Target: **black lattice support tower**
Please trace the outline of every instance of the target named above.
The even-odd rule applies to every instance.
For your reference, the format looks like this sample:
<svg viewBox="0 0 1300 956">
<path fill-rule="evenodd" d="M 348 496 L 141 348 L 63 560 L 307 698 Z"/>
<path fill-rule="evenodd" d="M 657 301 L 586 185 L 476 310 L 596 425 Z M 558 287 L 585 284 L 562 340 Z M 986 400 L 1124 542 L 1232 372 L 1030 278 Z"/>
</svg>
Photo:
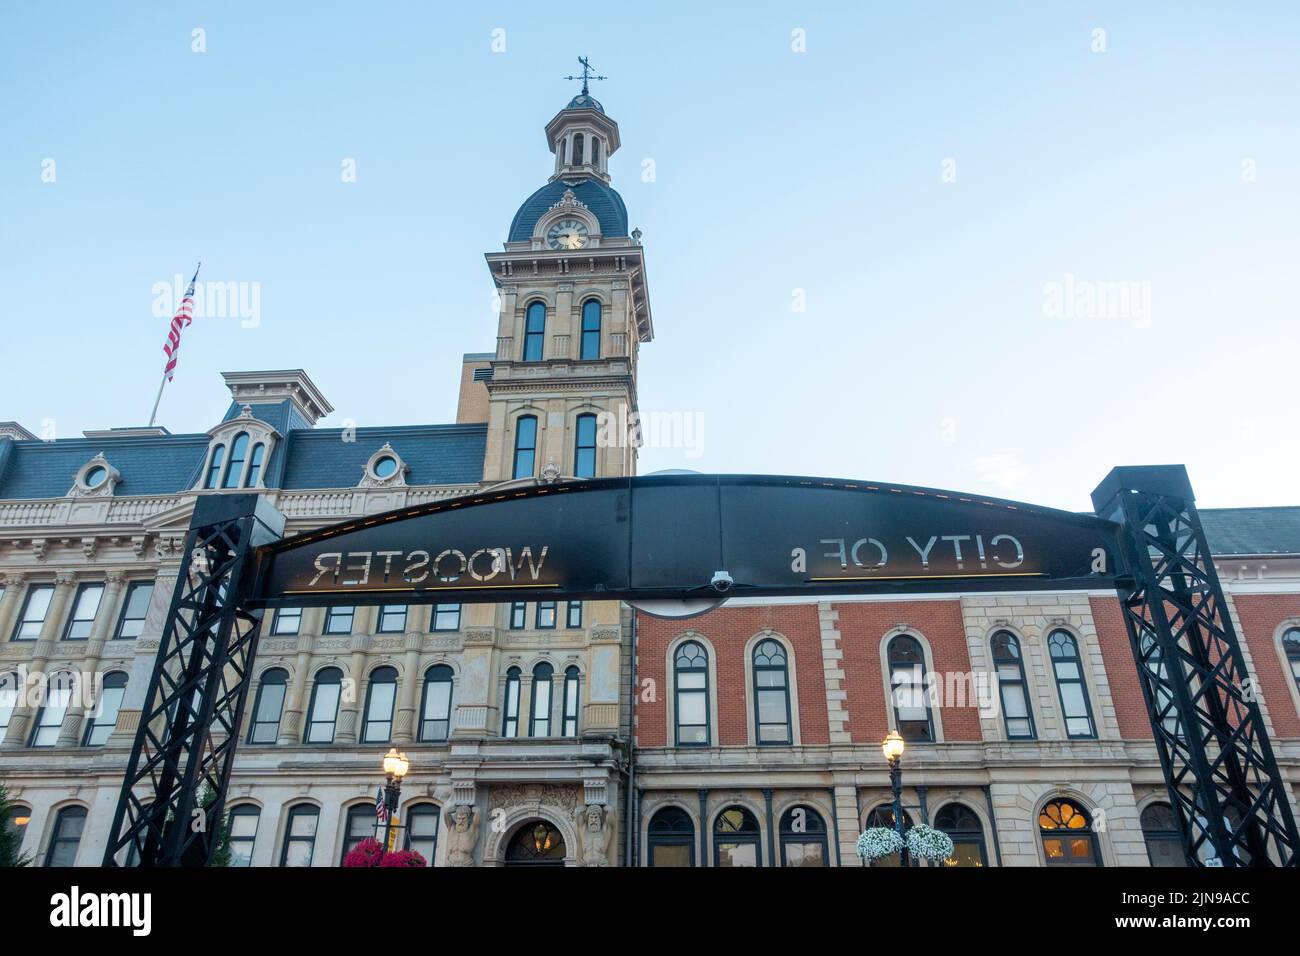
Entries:
<svg viewBox="0 0 1300 956">
<path fill-rule="evenodd" d="M 1296 866 L 1300 858 L 1300 843 L 1289 801 L 1254 694 L 1257 683 L 1248 672 L 1205 537 L 1188 477 L 1183 466 L 1116 467 L 1092 494 L 1096 514 L 1121 524 L 1119 597 L 1172 806 L 1180 825 L 1187 862 L 1192 866 Z"/>
<path fill-rule="evenodd" d="M 285 517 L 257 494 L 200 495 L 194 510 L 183 557 L 147 692 L 104 859 L 105 867 L 129 860 L 141 866 L 206 865 L 219 839 L 227 785 L 239 736 L 257 646 L 261 613 L 241 606 L 251 596 L 256 572 L 255 549 L 280 538 Z M 216 799 L 206 810 L 197 804 L 205 784 Z M 204 819 L 197 826 L 196 806 Z"/>
</svg>

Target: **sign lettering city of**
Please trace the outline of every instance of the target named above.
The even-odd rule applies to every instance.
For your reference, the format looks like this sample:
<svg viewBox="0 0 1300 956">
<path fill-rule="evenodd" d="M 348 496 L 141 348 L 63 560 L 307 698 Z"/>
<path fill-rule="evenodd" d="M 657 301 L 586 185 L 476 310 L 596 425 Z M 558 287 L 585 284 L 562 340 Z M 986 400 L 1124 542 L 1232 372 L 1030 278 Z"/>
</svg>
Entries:
<svg viewBox="0 0 1300 956">
<path fill-rule="evenodd" d="M 379 603 L 397 598 L 416 602 L 575 599 L 675 600 L 707 597 L 966 590 L 1113 588 L 1116 524 L 1096 517 L 929 489 L 795 477 L 673 475 L 601 480 L 498 491 L 373 516 L 282 541 L 264 549 L 258 604 Z"/>
</svg>

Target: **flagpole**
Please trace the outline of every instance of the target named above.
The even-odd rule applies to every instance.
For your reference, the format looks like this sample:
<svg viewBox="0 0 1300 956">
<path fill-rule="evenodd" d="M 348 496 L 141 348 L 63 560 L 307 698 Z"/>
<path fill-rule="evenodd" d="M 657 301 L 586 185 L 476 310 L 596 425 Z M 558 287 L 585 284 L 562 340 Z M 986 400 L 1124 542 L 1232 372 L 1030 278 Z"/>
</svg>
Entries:
<svg viewBox="0 0 1300 956">
<path fill-rule="evenodd" d="M 165 385 L 168 380 L 167 372 L 165 368 L 158 390 L 147 427 L 153 428 L 161 398 Z M 192 287 L 196 284 L 198 275 L 201 268 L 201 261 L 198 261 L 195 272 L 191 280 L 190 286 Z"/>
<path fill-rule="evenodd" d="M 157 412 L 164 387 L 168 377 L 164 371 L 155 400 L 147 428 L 148 427 L 152 428 L 155 421 Z"/>
</svg>

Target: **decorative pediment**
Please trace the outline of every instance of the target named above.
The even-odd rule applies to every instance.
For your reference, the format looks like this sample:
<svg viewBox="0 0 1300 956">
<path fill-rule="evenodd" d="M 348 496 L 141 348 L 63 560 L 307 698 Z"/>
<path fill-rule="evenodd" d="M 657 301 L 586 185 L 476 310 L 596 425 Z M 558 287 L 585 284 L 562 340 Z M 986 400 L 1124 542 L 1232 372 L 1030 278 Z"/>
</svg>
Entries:
<svg viewBox="0 0 1300 956">
<path fill-rule="evenodd" d="M 400 456 L 392 447 L 390 443 L 385 443 L 382 447 L 371 455 L 363 469 L 363 475 L 357 487 L 366 488 L 406 487 L 406 476 L 410 469 Z"/>
<path fill-rule="evenodd" d="M 109 463 L 101 451 L 79 469 L 74 480 L 74 484 L 67 494 L 68 497 L 85 498 L 113 497 L 116 484 L 121 480 L 121 473 Z"/>
</svg>

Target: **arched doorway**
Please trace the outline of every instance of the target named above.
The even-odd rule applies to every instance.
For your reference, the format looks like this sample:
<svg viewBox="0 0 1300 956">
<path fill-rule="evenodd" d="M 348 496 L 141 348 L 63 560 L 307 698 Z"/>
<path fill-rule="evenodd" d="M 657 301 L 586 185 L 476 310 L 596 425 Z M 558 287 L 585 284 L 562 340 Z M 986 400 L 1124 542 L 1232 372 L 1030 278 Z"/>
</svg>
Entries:
<svg viewBox="0 0 1300 956">
<path fill-rule="evenodd" d="M 503 859 L 504 866 L 564 866 L 566 853 L 565 841 L 558 828 L 543 819 L 534 819 L 523 824 L 510 839 L 506 847 Z"/>
</svg>

